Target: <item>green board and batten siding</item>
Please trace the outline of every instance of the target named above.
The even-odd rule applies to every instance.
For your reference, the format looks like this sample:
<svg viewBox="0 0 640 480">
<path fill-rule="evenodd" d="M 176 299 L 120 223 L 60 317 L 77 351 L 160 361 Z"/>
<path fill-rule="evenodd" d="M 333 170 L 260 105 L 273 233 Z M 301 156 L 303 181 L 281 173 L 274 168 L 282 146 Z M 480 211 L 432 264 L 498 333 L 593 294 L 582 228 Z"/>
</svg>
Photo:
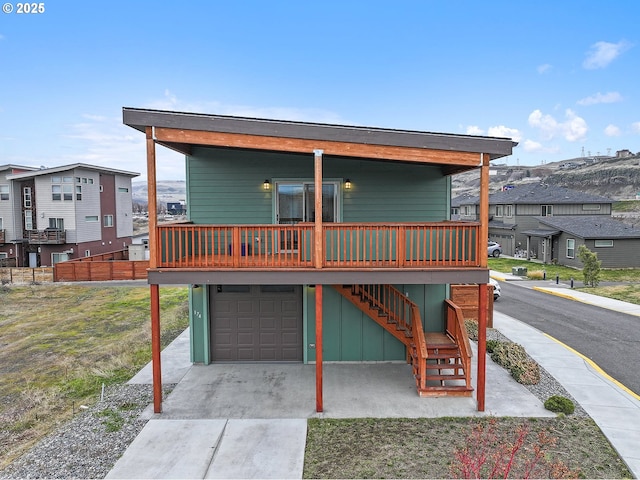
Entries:
<svg viewBox="0 0 640 480">
<path fill-rule="evenodd" d="M 222 224 L 271 224 L 274 217 L 274 193 L 261 188 L 265 179 L 312 180 L 314 167 L 313 152 L 308 155 L 197 148 L 187 160 L 187 201 L 189 218 L 193 223 Z M 351 179 L 353 189 L 342 192 L 340 217 L 342 222 L 370 222 L 441 221 L 449 218 L 449 203 L 450 181 L 437 167 L 324 156 L 323 161 L 323 177 L 329 179 Z M 325 287 L 323 312 L 324 340 L 324 360 L 329 361 L 385 361 L 405 359 L 404 346 L 333 289 Z M 443 320 L 443 301 L 447 294 L 445 285 L 396 285 L 401 291 L 409 293 L 410 298 L 420 306 L 426 331 L 441 331 Z M 192 312 L 198 311 L 197 315 L 192 315 L 192 361 L 208 363 L 207 339 L 198 338 L 209 334 L 207 305 L 199 293 L 192 295 Z M 315 359 L 315 328 L 314 289 L 306 287 L 304 291 L 304 361 Z"/>
</svg>

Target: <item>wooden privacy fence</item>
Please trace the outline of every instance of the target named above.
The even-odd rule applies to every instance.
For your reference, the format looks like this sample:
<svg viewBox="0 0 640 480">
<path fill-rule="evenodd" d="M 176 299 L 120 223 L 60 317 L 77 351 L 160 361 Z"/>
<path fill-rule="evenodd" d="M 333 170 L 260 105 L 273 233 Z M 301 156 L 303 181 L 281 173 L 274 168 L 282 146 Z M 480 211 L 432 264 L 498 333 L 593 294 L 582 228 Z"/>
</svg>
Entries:
<svg viewBox="0 0 640 480">
<path fill-rule="evenodd" d="M 138 260 L 134 261 L 128 260 L 128 250 L 122 250 L 104 254 L 80 258 L 58 263 L 54 267 L 54 281 L 58 282 L 89 281 L 130 280 L 146 279 L 149 266 L 149 261 L 145 260 Z"/>
<path fill-rule="evenodd" d="M 23 267 L 5 267 L 0 269 L 0 282 L 3 284 L 25 284 L 44 283 L 53 282 L 53 267 L 39 267 L 35 268 Z"/>
<path fill-rule="evenodd" d="M 479 315 L 479 302 L 478 285 L 472 284 L 457 284 L 451 286 L 451 301 L 461 309 L 465 320 L 471 320 L 478 321 Z M 493 294 L 493 289 L 490 285 L 487 289 L 487 328 L 493 328 L 493 305 L 494 301 Z"/>
</svg>

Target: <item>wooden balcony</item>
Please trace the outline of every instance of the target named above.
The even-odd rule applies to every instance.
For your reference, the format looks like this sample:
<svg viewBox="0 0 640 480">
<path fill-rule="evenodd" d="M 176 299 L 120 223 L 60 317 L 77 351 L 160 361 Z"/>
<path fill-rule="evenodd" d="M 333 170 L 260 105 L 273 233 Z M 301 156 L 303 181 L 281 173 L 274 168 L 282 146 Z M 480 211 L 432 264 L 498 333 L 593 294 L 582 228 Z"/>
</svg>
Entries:
<svg viewBox="0 0 640 480">
<path fill-rule="evenodd" d="M 24 238 L 26 238 L 30 244 L 66 244 L 66 230 L 46 229 L 44 230 L 26 230 Z"/>
<path fill-rule="evenodd" d="M 377 270 L 382 269 L 463 269 L 484 267 L 481 263 L 485 256 L 479 255 L 478 248 L 480 224 L 467 222 L 438 222 L 430 223 L 323 223 L 323 258 L 317 263 L 314 257 L 315 233 L 314 224 L 278 225 L 220 225 L 166 224 L 157 226 L 156 264 L 158 269 L 203 269 L 207 270 L 226 269 L 268 270 L 285 269 Z"/>
</svg>

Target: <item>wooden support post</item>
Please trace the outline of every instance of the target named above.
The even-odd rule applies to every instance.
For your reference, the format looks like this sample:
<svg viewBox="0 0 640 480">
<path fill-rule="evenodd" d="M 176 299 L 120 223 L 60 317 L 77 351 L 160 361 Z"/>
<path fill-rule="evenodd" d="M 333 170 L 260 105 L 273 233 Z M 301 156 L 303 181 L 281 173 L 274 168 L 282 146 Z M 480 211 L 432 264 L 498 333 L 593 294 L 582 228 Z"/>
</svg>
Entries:
<svg viewBox="0 0 640 480">
<path fill-rule="evenodd" d="M 162 389 L 161 366 L 161 347 L 160 316 L 159 285 L 153 283 L 150 287 L 151 321 L 152 366 L 153 388 L 153 395 L 154 413 L 162 413 Z"/>
<path fill-rule="evenodd" d="M 486 376 L 486 334 L 488 306 L 488 284 L 479 284 L 478 291 L 478 335 L 477 386 L 476 384 L 477 408 L 478 411 L 485 411 L 485 398 Z"/>
<path fill-rule="evenodd" d="M 323 181 L 322 172 L 322 160 L 323 150 L 317 149 L 314 152 L 314 167 L 315 211 L 315 215 L 314 224 L 315 228 L 314 255 L 314 260 L 315 268 L 322 268 L 324 260 L 323 243 L 323 235 L 322 222 L 323 218 L 322 211 L 322 185 Z"/>
<path fill-rule="evenodd" d="M 152 127 L 146 127 L 147 172 L 148 192 L 149 243 L 150 254 L 149 259 L 149 268 L 157 268 L 158 253 L 157 236 L 157 200 L 156 177 L 156 159 L 155 144 Z M 161 349 L 160 336 L 160 315 L 159 286 L 153 283 L 150 287 L 151 329 L 152 366 L 154 409 L 154 413 L 161 413 L 162 409 Z"/>
<path fill-rule="evenodd" d="M 157 197 L 156 174 L 156 161 L 155 142 L 153 136 L 153 131 L 152 127 L 146 127 L 147 170 L 148 196 L 149 242 L 150 257 L 149 258 L 149 268 L 157 268 L 158 249 L 157 242 Z"/>
<path fill-rule="evenodd" d="M 489 199 L 489 172 L 490 166 L 489 159 L 489 155 L 481 154 L 480 196 L 479 201 L 479 205 L 480 237 L 478 243 L 479 252 L 478 253 L 481 267 L 488 267 L 488 245 Z"/>
<path fill-rule="evenodd" d="M 488 305 L 488 295 L 487 284 L 480 284 L 478 288 L 478 341 L 477 384 L 477 411 L 485 411 L 486 366 L 486 336 Z M 486 154 L 481 154 L 480 197 L 480 229 L 478 243 L 479 251 L 478 253 L 481 267 L 488 267 L 488 248 L 489 196 L 489 179 L 490 157 Z"/>
<path fill-rule="evenodd" d="M 322 349 L 323 351 L 322 334 L 323 330 L 322 326 L 323 320 L 323 310 L 322 306 L 323 298 L 323 286 L 318 284 L 315 288 L 315 313 L 316 327 L 315 331 L 316 353 L 316 412 L 323 412 L 323 367 L 322 369 L 323 356 Z"/>
</svg>

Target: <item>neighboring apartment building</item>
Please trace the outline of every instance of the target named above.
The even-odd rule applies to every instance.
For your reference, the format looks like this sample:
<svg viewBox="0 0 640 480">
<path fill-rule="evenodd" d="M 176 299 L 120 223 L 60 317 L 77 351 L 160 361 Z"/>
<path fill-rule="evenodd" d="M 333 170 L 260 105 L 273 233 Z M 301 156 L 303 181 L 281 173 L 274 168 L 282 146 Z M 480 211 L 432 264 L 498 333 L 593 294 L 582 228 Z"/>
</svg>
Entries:
<svg viewBox="0 0 640 480">
<path fill-rule="evenodd" d="M 598 255 L 603 267 L 612 268 L 640 266 L 640 259 L 628 255 L 640 249 L 640 231 L 611 217 L 613 200 L 604 197 L 545 184 L 524 184 L 489 195 L 489 240 L 500 243 L 505 255 L 539 259 L 546 263 L 557 262 L 564 265 L 582 266 L 576 255 L 580 244 L 584 244 Z M 452 200 L 452 210 L 460 220 L 477 221 L 478 197 L 463 195 Z"/>
<path fill-rule="evenodd" d="M 0 258 L 7 265 L 32 267 L 49 266 L 64 260 L 125 249 L 130 244 L 133 232 L 131 180 L 137 173 L 83 164 L 74 164 L 60 167 L 36 169 L 11 165 L 0 166 Z"/>
</svg>

